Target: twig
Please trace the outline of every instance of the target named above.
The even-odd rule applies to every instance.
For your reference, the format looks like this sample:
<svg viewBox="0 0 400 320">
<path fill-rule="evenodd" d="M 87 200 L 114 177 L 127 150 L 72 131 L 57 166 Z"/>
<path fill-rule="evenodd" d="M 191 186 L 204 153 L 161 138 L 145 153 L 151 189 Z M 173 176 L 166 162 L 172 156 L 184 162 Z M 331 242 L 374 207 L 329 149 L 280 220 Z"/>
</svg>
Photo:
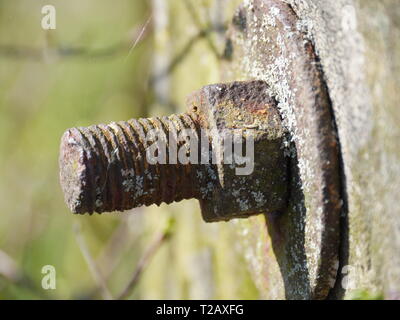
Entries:
<svg viewBox="0 0 400 320">
<path fill-rule="evenodd" d="M 128 232 L 129 228 L 126 216 L 125 215 L 120 217 L 120 221 L 118 225 L 110 237 L 102 250 L 101 254 L 96 258 L 96 262 L 104 277 L 107 281 L 114 270 L 119 263 L 123 255 L 126 250 L 126 247 L 130 244 L 131 240 Z"/>
<path fill-rule="evenodd" d="M 107 243 L 103 249 L 101 253 L 96 259 L 96 263 L 106 283 L 109 283 L 110 278 L 114 271 L 120 263 L 124 255 L 124 253 L 132 247 L 132 242 L 136 243 L 134 240 L 138 235 L 135 235 L 134 239 L 129 235 L 128 216 L 126 215 L 122 215 L 118 226 L 110 237 Z M 93 288 L 83 295 L 79 295 L 85 299 L 92 299 L 99 295 L 101 288 L 97 287 Z M 137 213 L 143 209 L 138 207 L 135 211 L 139 211 Z M 135 246 L 133 249 L 137 248 Z"/>
<path fill-rule="evenodd" d="M 38 286 L 36 282 L 34 281 L 18 267 L 18 266 L 14 259 L 5 252 L 0 249 L 0 277 L 4 277 L 8 282 L 20 287 L 26 288 L 33 293 L 38 295 L 43 299 L 48 299 L 50 298 L 44 290 Z"/>
<path fill-rule="evenodd" d="M 170 232 L 168 229 L 163 232 L 157 235 L 153 242 L 147 249 L 144 254 L 139 261 L 134 271 L 131 279 L 125 288 L 122 292 L 116 299 L 120 300 L 127 298 L 132 292 L 139 280 L 142 274 L 145 269 L 149 264 L 152 258 L 165 241 L 169 238 Z"/>
<path fill-rule="evenodd" d="M 41 61 L 45 56 L 47 51 L 48 52 L 57 57 L 68 58 L 87 58 L 91 59 L 96 58 L 106 58 L 115 56 L 116 54 L 120 54 L 126 51 L 127 45 L 122 43 L 103 49 L 93 50 L 83 47 L 66 47 L 62 46 L 54 48 L 37 48 L 25 46 L 0 45 L 0 55 L 7 58 L 16 59 L 28 59 L 36 61 Z"/>
<path fill-rule="evenodd" d="M 214 27 L 210 26 L 210 23 L 208 23 L 208 26 L 204 26 L 195 8 L 190 0 L 185 0 L 184 3 L 194 23 L 200 31 L 206 29 L 213 29 L 219 31 L 224 31 L 224 26 L 220 26 Z M 222 58 L 220 53 L 219 53 L 217 48 L 212 39 L 206 33 L 205 37 L 208 45 L 210 49 L 215 55 L 218 59 Z"/>
<path fill-rule="evenodd" d="M 56 57 L 67 58 L 98 59 L 96 58 L 111 58 L 126 53 L 126 50 L 129 49 L 129 55 L 131 52 L 148 33 L 149 28 L 147 28 L 151 18 L 144 24 L 144 26 L 137 30 L 138 35 L 135 39 L 133 46 L 125 40 L 106 48 L 98 49 L 92 49 L 84 47 L 78 47 L 60 46 L 45 48 L 38 48 L 26 46 L 17 46 L 2 44 L 0 44 L 0 56 L 12 59 L 28 59 L 36 61 L 40 61 L 44 59 L 46 55 L 50 54 Z"/>
<path fill-rule="evenodd" d="M 206 37 L 210 33 L 215 31 L 215 28 L 210 27 L 212 28 L 201 30 L 195 35 L 191 38 L 188 41 L 183 48 L 172 60 L 164 70 L 157 74 L 150 80 L 150 84 L 154 85 L 153 84 L 169 76 L 182 61 L 188 56 L 195 44 L 200 40 Z"/>
<path fill-rule="evenodd" d="M 134 49 L 140 41 L 143 35 L 147 29 L 148 26 L 152 18 L 152 15 L 150 15 L 150 16 L 145 23 L 142 28 L 140 32 L 130 49 L 127 56 L 126 55 L 125 61 L 126 61 Z"/>
<path fill-rule="evenodd" d="M 20 277 L 20 272 L 18 269 L 16 262 L 7 254 L 4 251 L 0 250 L 0 275 L 2 275 L 9 280 L 13 282 L 17 282 Z"/>
<path fill-rule="evenodd" d="M 95 281 L 98 286 L 101 290 L 102 297 L 106 300 L 112 300 L 113 298 L 109 290 L 105 281 L 98 268 L 89 251 L 84 238 L 81 233 L 79 224 L 75 224 L 73 228 L 76 238 L 76 240 L 84 258 Z"/>
</svg>

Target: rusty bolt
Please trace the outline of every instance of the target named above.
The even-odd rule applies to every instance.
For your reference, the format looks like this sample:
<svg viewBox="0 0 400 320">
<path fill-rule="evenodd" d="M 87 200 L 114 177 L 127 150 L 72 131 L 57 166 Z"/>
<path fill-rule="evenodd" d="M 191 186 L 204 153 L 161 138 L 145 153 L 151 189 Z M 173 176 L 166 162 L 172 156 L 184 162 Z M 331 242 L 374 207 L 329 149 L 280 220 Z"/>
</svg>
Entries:
<svg viewBox="0 0 400 320">
<path fill-rule="evenodd" d="M 168 203 L 185 199 L 195 198 L 199 200 L 203 217 L 207 222 L 228 220 L 266 212 L 279 212 L 285 208 L 287 199 L 287 162 L 283 146 L 285 133 L 275 101 L 268 93 L 268 85 L 261 81 L 249 81 L 210 85 L 194 93 L 188 99 L 188 109 L 186 113 L 162 117 L 114 122 L 108 125 L 98 125 L 69 129 L 62 136 L 60 151 L 60 179 L 66 202 L 71 211 L 75 213 L 84 213 L 122 211 L 145 205 Z M 167 152 L 166 163 L 151 163 L 146 156 L 150 146 L 148 135 L 154 128 L 164 133 L 167 150 L 182 150 L 186 141 L 178 138 L 185 129 L 190 129 L 193 134 L 191 138 L 197 140 L 199 161 L 205 154 L 210 159 L 210 163 L 183 163 L 171 161 L 174 153 Z M 212 161 L 223 148 L 221 142 L 226 130 L 239 129 L 246 149 L 246 136 L 251 135 L 254 142 L 254 166 L 252 172 L 246 175 L 238 174 L 238 169 L 244 165 L 234 161 L 228 164 L 223 161 Z M 200 139 L 206 139 L 208 143 L 205 148 L 200 144 Z"/>
</svg>

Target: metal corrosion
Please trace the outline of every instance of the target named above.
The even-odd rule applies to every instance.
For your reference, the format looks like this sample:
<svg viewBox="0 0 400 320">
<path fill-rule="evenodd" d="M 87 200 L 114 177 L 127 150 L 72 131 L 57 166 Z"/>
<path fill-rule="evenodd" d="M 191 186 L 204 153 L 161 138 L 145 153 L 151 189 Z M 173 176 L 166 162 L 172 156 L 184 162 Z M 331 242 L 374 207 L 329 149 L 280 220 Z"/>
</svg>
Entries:
<svg viewBox="0 0 400 320">
<path fill-rule="evenodd" d="M 223 221 L 261 213 L 282 211 L 287 203 L 287 163 L 282 145 L 285 134 L 275 100 L 268 93 L 268 87 L 263 81 L 250 81 L 210 85 L 192 94 L 188 100 L 188 112 L 179 115 L 115 122 L 105 125 L 96 125 L 84 128 L 73 128 L 66 131 L 62 137 L 60 151 L 60 179 L 66 202 L 71 211 L 75 213 L 84 213 L 122 211 L 145 205 L 168 203 L 194 198 L 200 201 L 204 221 Z M 178 136 L 183 129 L 191 129 L 196 140 L 200 141 L 201 129 L 207 129 L 210 148 L 205 151 L 210 153 L 223 147 L 219 144 L 223 129 L 243 128 L 243 135 L 250 131 L 254 136 L 254 172 L 249 175 L 239 176 L 235 174 L 236 164 L 213 163 L 205 164 L 182 163 L 172 164 L 167 157 L 166 164 L 149 164 L 146 154 L 149 143 L 147 134 L 153 129 L 161 129 L 167 138 L 172 131 Z M 176 149 L 185 142 L 177 140 L 166 140 L 167 147 Z M 198 149 L 199 154 L 205 150 Z"/>
</svg>

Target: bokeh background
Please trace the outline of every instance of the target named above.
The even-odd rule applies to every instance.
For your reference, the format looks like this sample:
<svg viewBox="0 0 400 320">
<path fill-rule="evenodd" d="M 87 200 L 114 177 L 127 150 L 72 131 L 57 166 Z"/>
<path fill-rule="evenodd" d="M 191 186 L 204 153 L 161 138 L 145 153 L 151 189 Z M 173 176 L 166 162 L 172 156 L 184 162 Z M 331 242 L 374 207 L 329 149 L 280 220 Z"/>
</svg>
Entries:
<svg viewBox="0 0 400 320">
<path fill-rule="evenodd" d="M 127 212 L 88 216 L 75 216 L 65 207 L 58 179 L 58 158 L 60 137 L 67 128 L 154 115 L 162 115 L 184 110 L 185 96 L 203 85 L 219 81 L 219 62 L 224 48 L 223 32 L 229 15 L 238 1 L 220 0 L 68 0 L 0 0 L 0 299 L 114 299 L 119 298 L 142 299 L 247 299 L 259 297 L 259 292 L 250 276 L 234 235 L 235 223 L 204 224 L 196 201 L 185 201 L 168 206 L 140 208 Z M 43 30 L 41 8 L 47 4 L 56 6 L 56 30 Z M 53 265 L 56 270 L 56 290 L 44 290 L 41 285 L 44 265 Z"/>
</svg>

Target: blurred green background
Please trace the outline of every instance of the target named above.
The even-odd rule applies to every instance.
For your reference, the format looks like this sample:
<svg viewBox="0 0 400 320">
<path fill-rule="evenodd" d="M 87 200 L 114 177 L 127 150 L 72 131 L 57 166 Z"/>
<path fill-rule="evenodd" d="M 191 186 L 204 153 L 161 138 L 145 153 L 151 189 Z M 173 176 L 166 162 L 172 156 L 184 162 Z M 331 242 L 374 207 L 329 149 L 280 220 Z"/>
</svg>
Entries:
<svg viewBox="0 0 400 320">
<path fill-rule="evenodd" d="M 65 206 L 58 179 L 58 158 L 60 137 L 66 128 L 154 115 L 164 115 L 184 109 L 185 96 L 203 85 L 219 81 L 218 66 L 224 43 L 223 28 L 238 1 L 212 0 L 118 0 L 68 0 L 0 0 L 0 299 L 87 299 L 118 298 L 131 280 L 134 284 L 126 297 L 134 299 L 237 299 L 258 298 L 259 294 L 250 276 L 234 235 L 235 222 L 206 225 L 201 219 L 197 201 L 186 201 L 168 206 L 140 208 L 127 212 L 88 216 L 73 216 Z M 41 27 L 42 7 L 49 4 L 56 7 L 56 30 L 46 30 Z M 44 265 L 53 265 L 56 270 L 56 290 L 44 290 L 41 285 Z M 135 276 L 142 261 L 143 268 L 136 282 Z"/>
</svg>

